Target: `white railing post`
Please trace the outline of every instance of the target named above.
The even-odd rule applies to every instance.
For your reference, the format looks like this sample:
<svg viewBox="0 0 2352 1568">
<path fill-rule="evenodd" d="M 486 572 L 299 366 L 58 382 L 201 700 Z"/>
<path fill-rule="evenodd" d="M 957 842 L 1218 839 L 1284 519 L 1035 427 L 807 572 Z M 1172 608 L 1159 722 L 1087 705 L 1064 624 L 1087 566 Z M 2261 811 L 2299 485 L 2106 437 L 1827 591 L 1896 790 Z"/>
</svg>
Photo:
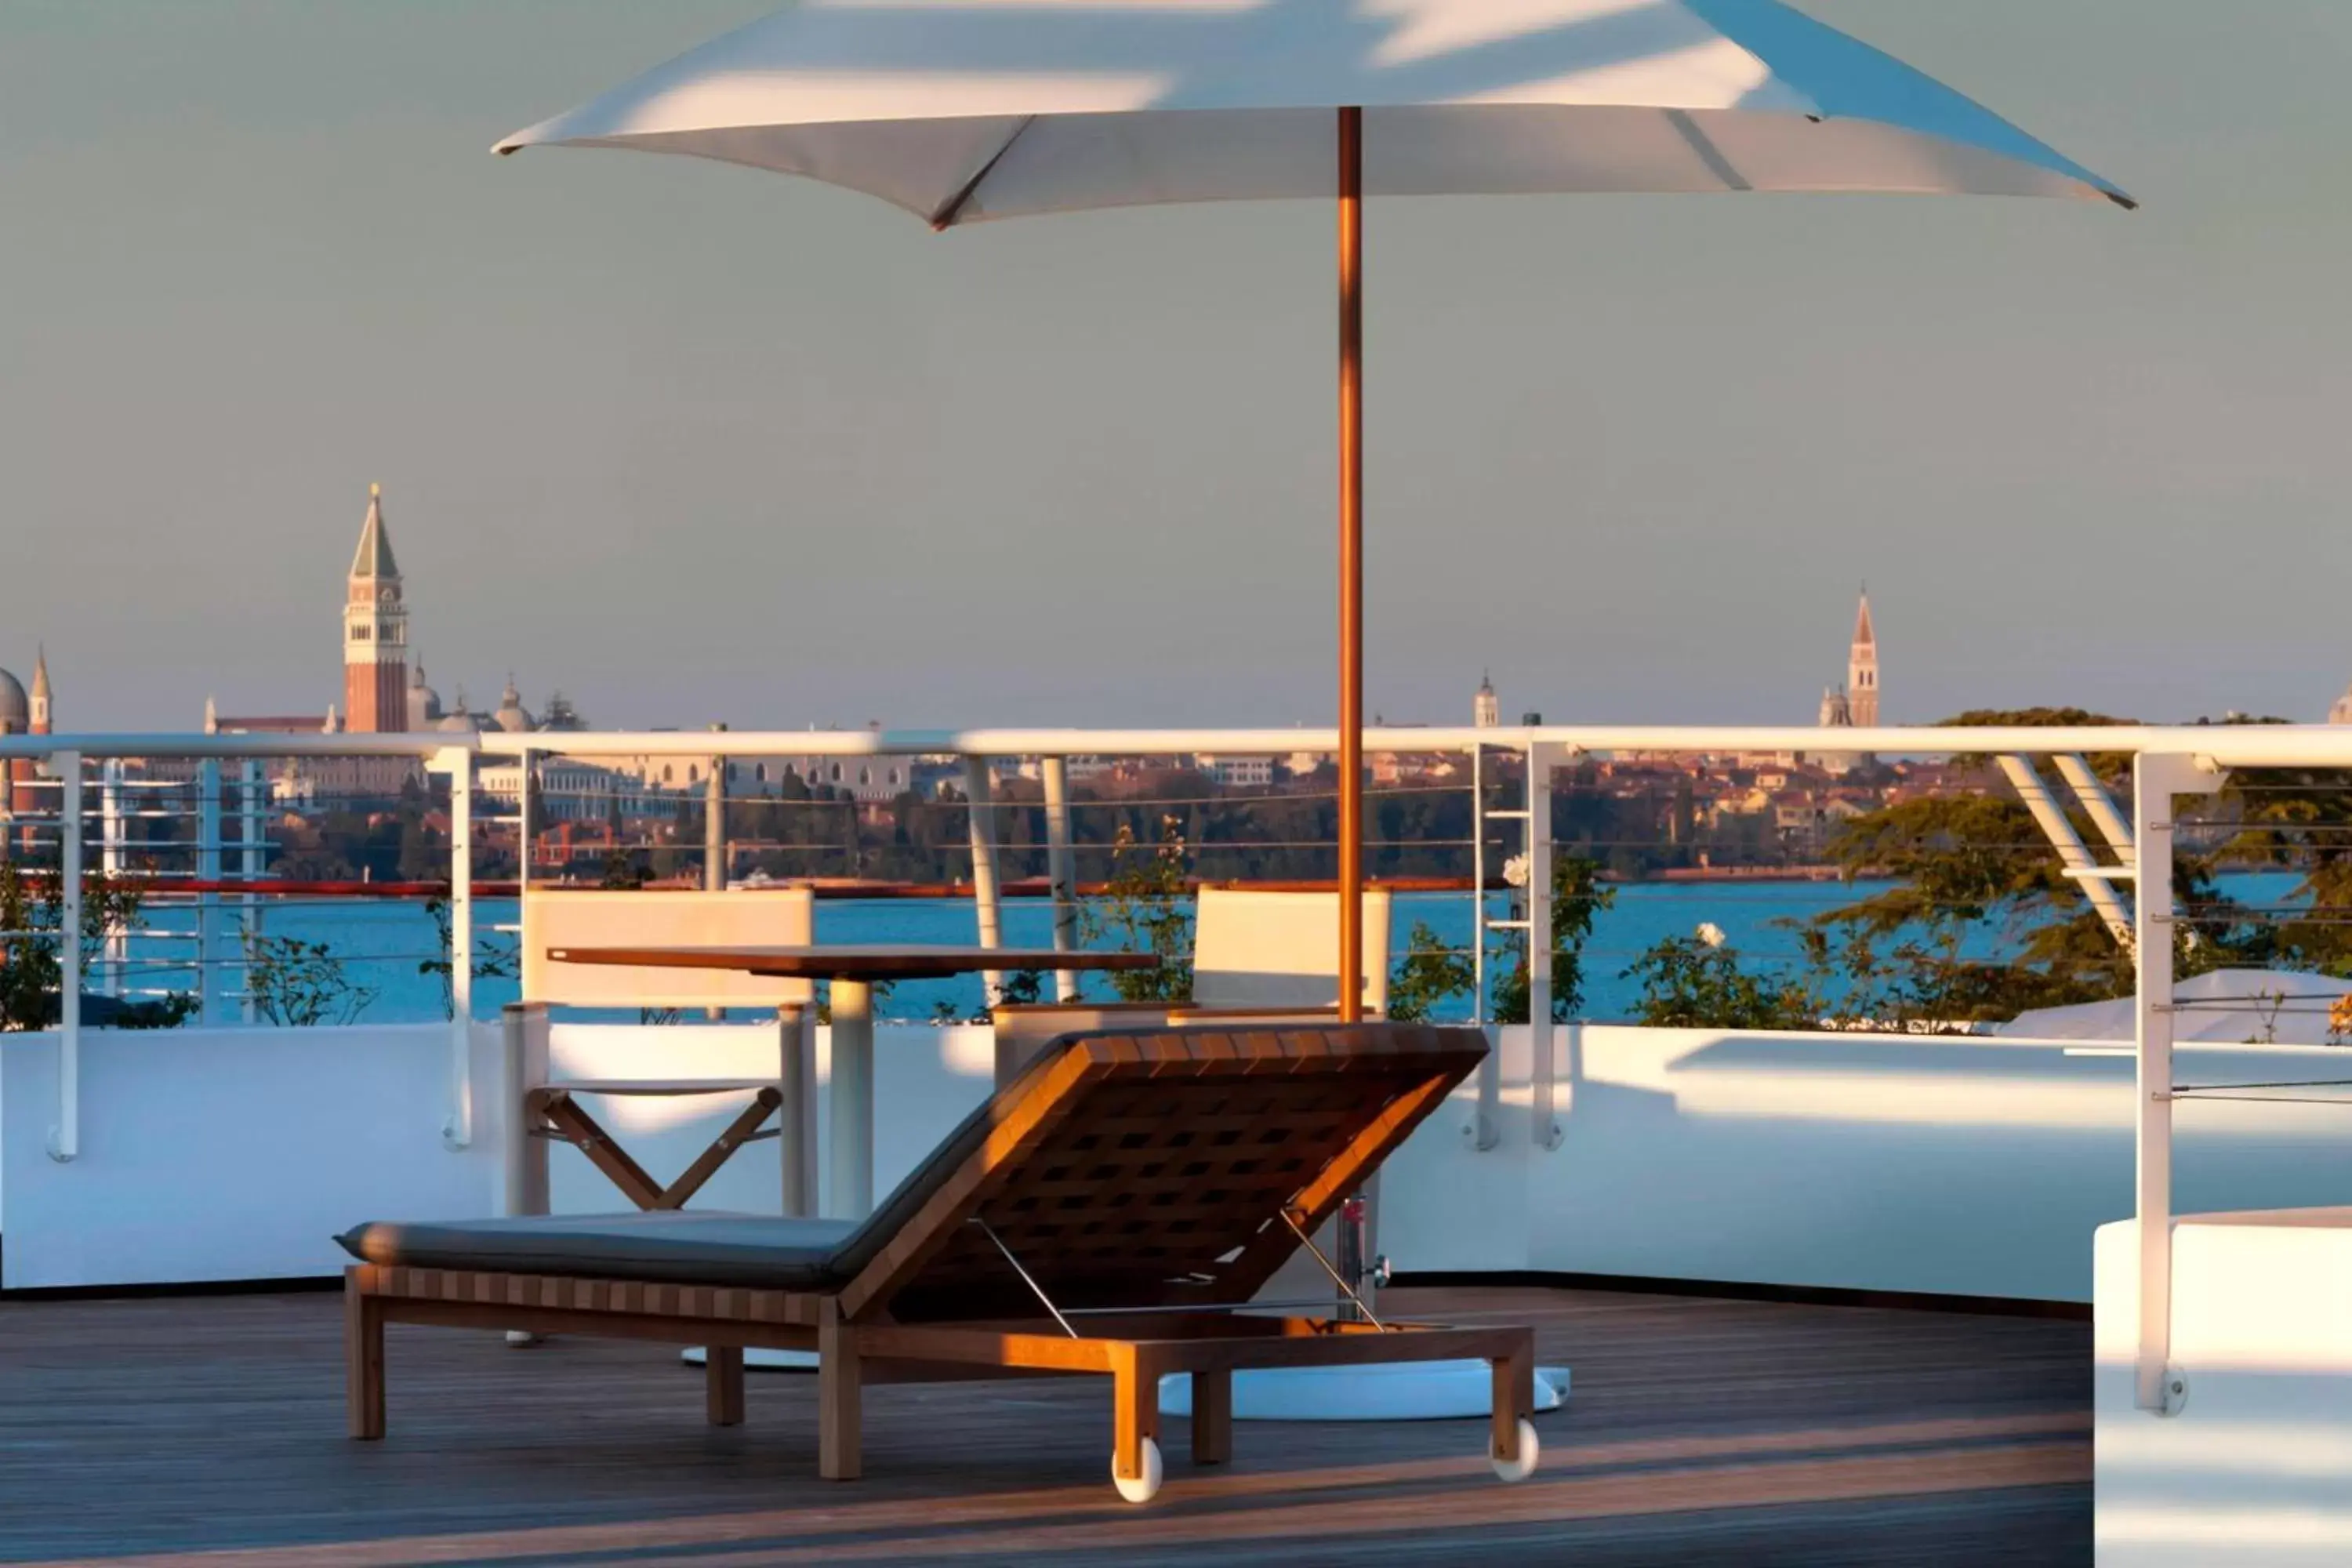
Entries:
<svg viewBox="0 0 2352 1568">
<path fill-rule="evenodd" d="M 987 756 L 967 755 L 964 760 L 973 888 L 979 945 L 991 951 L 1002 946 L 1000 901 L 991 772 Z M 992 970 L 982 973 L 986 1005 L 992 1009 L 1003 998 L 1003 972 Z"/>
<path fill-rule="evenodd" d="M 106 758 L 101 766 L 100 843 L 101 875 L 110 890 L 124 870 L 125 823 L 123 809 L 123 763 L 121 758 Z M 119 1000 L 124 996 L 128 960 L 128 932 L 120 923 L 109 919 L 102 933 L 103 964 L 100 980 L 106 994 Z"/>
<path fill-rule="evenodd" d="M 84 803 L 81 784 L 82 756 L 75 751 L 52 753 L 48 763 L 59 787 L 60 913 L 58 934 L 60 994 L 58 1051 L 58 1120 L 51 1131 L 47 1153 L 61 1163 L 79 1155 L 79 1056 L 81 1029 Z"/>
<path fill-rule="evenodd" d="M 2137 1407 L 2168 1415 L 2179 1409 L 2180 1383 L 2169 1365 L 2172 1300 L 2172 1051 L 2174 1030 L 2174 811 L 2177 795 L 2204 794 L 2219 787 L 2219 777 L 2187 755 L 2143 754 L 2137 759 L 2131 837 L 2136 847 L 2136 1128 L 2138 1329 L 2135 1390 Z"/>
<path fill-rule="evenodd" d="M 1539 1149 L 1559 1149 L 1564 1136 L 1555 1116 L 1557 1068 L 1552 1016 L 1553 963 L 1551 923 L 1553 898 L 1553 851 L 1551 820 L 1551 773 L 1560 752 L 1557 744 L 1531 741 L 1527 748 L 1526 836 L 1528 872 L 1526 900 L 1529 969 L 1528 997 L 1532 1092 L 1531 1138 Z"/>
<path fill-rule="evenodd" d="M 518 1002 L 506 1005 L 502 1011 L 502 1102 L 499 1108 L 504 1142 L 502 1211 L 509 1217 L 543 1215 L 550 1212 L 550 1167 L 548 1142 L 536 1134 L 527 1103 L 530 1094 L 549 1083 L 549 1015 L 544 1003 Z"/>
<path fill-rule="evenodd" d="M 263 773 L 259 758 L 247 758 L 240 771 L 238 811 L 240 825 L 240 878 L 248 885 L 260 879 L 264 868 L 263 812 Z M 262 937 L 262 910 L 257 895 L 247 891 L 239 896 L 241 948 L 244 955 L 239 968 L 242 1022 L 250 1026 L 257 1019 L 257 1007 L 253 989 L 253 955 Z"/>
<path fill-rule="evenodd" d="M 1047 870 L 1052 910 L 1052 942 L 1055 952 L 1072 952 L 1077 947 L 1077 892 L 1072 828 L 1067 795 L 1067 759 L 1056 753 L 1040 758 L 1047 849 Z M 1055 972 L 1055 999 L 1066 1004 L 1078 999 L 1077 973 L 1066 970 Z"/>
<path fill-rule="evenodd" d="M 516 755 L 519 781 L 516 809 L 518 842 L 518 899 L 528 890 L 530 877 L 533 839 L 542 815 L 536 768 L 537 752 L 527 746 Z"/>
<path fill-rule="evenodd" d="M 472 836 L 473 752 L 451 747 L 439 754 L 434 768 L 448 773 L 450 806 L 449 980 L 451 1002 L 450 1078 L 450 1112 L 442 1131 L 445 1142 L 453 1152 L 471 1146 L 473 1132 L 471 1059 L 472 987 L 474 963 Z"/>
<path fill-rule="evenodd" d="M 1472 950 L 1474 975 L 1472 1024 L 1483 1027 L 1488 1021 L 1486 991 L 1486 819 L 1483 771 L 1484 746 L 1475 744 L 1469 748 L 1471 780 L 1471 877 Z"/>
<path fill-rule="evenodd" d="M 1500 1142 L 1500 1084 L 1501 1073 L 1499 1029 L 1489 1030 L 1486 949 L 1489 926 L 1486 912 L 1486 849 L 1487 818 L 1484 791 L 1484 744 L 1474 743 L 1468 748 L 1472 774 L 1470 819 L 1472 841 L 1471 939 L 1473 961 L 1473 1025 L 1488 1031 L 1489 1050 L 1478 1068 L 1475 1108 L 1471 1121 L 1463 1130 L 1465 1137 L 1475 1150 L 1490 1151 Z"/>
<path fill-rule="evenodd" d="M 218 884 L 222 871 L 221 764 L 219 758 L 205 758 L 197 766 L 197 850 L 195 874 L 201 883 Z M 198 895 L 196 915 L 196 1015 L 199 1025 L 216 1024 L 218 950 L 220 898 L 216 890 L 206 890 Z"/>
</svg>

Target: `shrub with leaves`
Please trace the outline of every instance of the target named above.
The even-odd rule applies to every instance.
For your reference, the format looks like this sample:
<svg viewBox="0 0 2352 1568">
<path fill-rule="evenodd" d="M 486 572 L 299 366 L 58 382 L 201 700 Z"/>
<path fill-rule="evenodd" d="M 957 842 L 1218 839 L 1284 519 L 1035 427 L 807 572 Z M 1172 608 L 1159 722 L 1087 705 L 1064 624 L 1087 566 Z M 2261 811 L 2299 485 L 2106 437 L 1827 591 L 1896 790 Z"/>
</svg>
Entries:
<svg viewBox="0 0 2352 1568">
<path fill-rule="evenodd" d="M 455 1017 L 453 914 L 446 897 L 429 898 L 424 908 L 436 927 L 439 956 L 418 962 L 418 973 L 438 977 L 446 1018 Z M 520 972 L 520 942 L 510 935 L 502 940 L 496 936 L 477 940 L 471 971 L 475 979 L 515 977 Z"/>
<path fill-rule="evenodd" d="M 58 871 L 31 868 L 12 860 L 0 860 L 0 932 L 26 933 L 0 936 L 0 1033 L 53 1027 L 59 1020 L 62 977 L 58 934 L 64 924 L 63 879 Z M 110 932 L 143 930 L 143 886 L 136 879 L 87 872 L 83 879 L 79 939 L 82 973 L 89 975 L 102 954 Z M 112 1006 L 105 1021 L 110 1026 L 131 1028 L 173 1027 L 194 1013 L 194 997 L 175 993 L 162 998 Z"/>
<path fill-rule="evenodd" d="M 1802 979 L 1781 972 L 1754 972 L 1743 965 L 1737 949 L 1702 934 L 1685 938 L 1666 938 L 1649 949 L 1623 972 L 1623 977 L 1640 981 L 1643 989 L 1636 1005 L 1636 1022 L 1646 1026 L 1784 1030 L 1818 1028 L 1823 1010 L 1818 993 Z"/>
<path fill-rule="evenodd" d="M 247 986 L 258 1019 L 280 1026 L 339 1026 L 351 1024 L 377 997 L 377 990 L 350 980 L 343 960 L 333 954 L 327 943 L 248 932 L 246 942 Z"/>
<path fill-rule="evenodd" d="M 1083 940 L 1088 947 L 1107 940 L 1118 951 L 1152 953 L 1160 962 L 1154 969 L 1115 973 L 1109 978 L 1119 998 L 1130 1001 L 1184 1001 L 1192 998 L 1193 923 L 1188 888 L 1189 854 L 1180 818 L 1163 816 L 1160 842 L 1146 856 L 1127 825 L 1118 827 L 1111 848 L 1112 874 L 1102 895 L 1085 900 L 1080 910 Z"/>
<path fill-rule="evenodd" d="M 1426 1022 L 1445 1004 L 1470 994 L 1476 984 L 1476 969 L 1470 953 L 1448 947 L 1442 937 L 1427 922 L 1416 921 L 1411 931 L 1405 954 L 1399 960 L 1390 979 L 1387 994 L 1386 1016 L 1391 1021 L 1411 1023 Z"/>
</svg>

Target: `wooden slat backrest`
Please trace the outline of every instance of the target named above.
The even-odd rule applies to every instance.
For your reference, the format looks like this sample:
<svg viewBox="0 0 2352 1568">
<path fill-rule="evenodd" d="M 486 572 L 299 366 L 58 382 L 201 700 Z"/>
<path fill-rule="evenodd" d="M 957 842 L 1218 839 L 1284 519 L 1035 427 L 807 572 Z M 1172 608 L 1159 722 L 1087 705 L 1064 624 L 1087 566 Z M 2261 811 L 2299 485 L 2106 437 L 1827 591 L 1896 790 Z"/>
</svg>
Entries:
<svg viewBox="0 0 2352 1568">
<path fill-rule="evenodd" d="M 945 1144 L 914 1200 L 903 1193 L 885 1205 L 876 1229 L 887 1235 L 843 1292 L 843 1310 L 853 1317 L 882 1309 L 902 1318 L 968 1313 L 983 1305 L 1035 1310 L 1018 1278 L 973 1218 L 985 1222 L 1056 1300 L 1071 1306 L 1160 1306 L 1192 1300 L 1241 1300 L 1252 1295 L 1297 1245 L 1280 1215 L 1290 1207 L 1310 1231 L 1483 1059 L 1486 1043 L 1476 1029 L 1371 1024 L 1170 1030 L 1075 1036 L 1044 1056 Z"/>
</svg>

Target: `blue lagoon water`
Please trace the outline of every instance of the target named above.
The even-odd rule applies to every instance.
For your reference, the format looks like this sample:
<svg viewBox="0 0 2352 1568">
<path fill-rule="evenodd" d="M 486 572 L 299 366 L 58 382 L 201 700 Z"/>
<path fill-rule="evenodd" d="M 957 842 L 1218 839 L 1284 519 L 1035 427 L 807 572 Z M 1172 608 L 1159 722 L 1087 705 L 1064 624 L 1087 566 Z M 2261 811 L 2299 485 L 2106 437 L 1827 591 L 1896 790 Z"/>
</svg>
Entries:
<svg viewBox="0 0 2352 1568">
<path fill-rule="evenodd" d="M 1690 936 L 1704 922 L 1718 926 L 1748 966 L 1795 965 L 1802 956 L 1797 926 L 1894 884 L 1786 881 L 1617 884 L 1585 948 L 1585 1016 L 1603 1019 L 1629 1016 L 1640 989 L 1622 971 L 1663 938 Z M 423 1022 L 446 1016 L 444 980 L 421 967 L 441 955 L 436 927 L 418 903 L 386 901 L 269 905 L 261 912 L 264 933 L 325 945 L 353 984 L 373 993 L 361 1016 L 370 1022 Z M 842 943 L 975 943 L 974 907 L 968 900 L 829 900 L 817 904 L 817 940 Z M 194 944 L 182 934 L 194 930 L 193 911 L 177 906 L 157 910 L 152 931 L 132 942 L 133 987 L 192 989 Z M 1473 939 L 1473 904 L 1468 892 L 1397 895 L 1391 958 L 1402 953 L 1416 923 L 1426 923 L 1448 947 L 1467 950 Z M 942 1003 L 967 1016 L 982 1005 L 981 980 L 971 974 L 951 980 L 900 984 L 885 997 L 881 1010 L 891 1018 L 930 1021 Z M 1009 900 L 1003 908 L 1005 943 L 1035 948 L 1051 946 L 1051 908 L 1040 900 Z M 512 948 L 520 907 L 511 900 L 476 900 L 476 940 L 483 950 Z M 2249 903 L 2276 905 L 2288 900 L 2297 879 L 2287 872 L 2226 877 L 2225 890 Z M 476 981 L 472 1011 L 487 1019 L 520 993 L 512 977 L 485 977 Z M 1987 953 L 1999 948 L 1999 934 L 1989 931 L 1970 947 Z M 224 910 L 224 951 L 235 951 L 233 914 Z M 1507 914 L 1504 895 L 1487 895 L 1489 919 Z M 1105 977 L 1087 976 L 1087 994 L 1109 994 Z"/>
</svg>

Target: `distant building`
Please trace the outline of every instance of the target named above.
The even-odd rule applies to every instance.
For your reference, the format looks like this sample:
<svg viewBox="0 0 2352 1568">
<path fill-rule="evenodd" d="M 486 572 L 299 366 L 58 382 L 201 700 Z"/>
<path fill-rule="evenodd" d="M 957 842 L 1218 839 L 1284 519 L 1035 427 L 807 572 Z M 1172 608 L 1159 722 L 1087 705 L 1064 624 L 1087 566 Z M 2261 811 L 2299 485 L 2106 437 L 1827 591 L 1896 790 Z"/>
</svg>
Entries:
<svg viewBox="0 0 2352 1568">
<path fill-rule="evenodd" d="M 401 579 L 383 516 L 381 486 L 371 484 L 369 505 L 349 579 L 344 617 L 344 712 L 346 728 L 352 733 L 399 732 L 409 729 L 409 683 L 406 673 L 407 620 Z"/>
<path fill-rule="evenodd" d="M 1861 595 L 1855 630 L 1851 647 L 1847 683 L 1853 724 L 1859 728 L 1875 728 L 1880 722 L 1880 691 L 1878 655 L 1866 589 Z"/>
<path fill-rule="evenodd" d="M 2330 709 L 2327 722 L 2337 725 L 2352 725 L 2352 687 L 2347 687 L 2346 692 L 2336 700 Z"/>
<path fill-rule="evenodd" d="M 1500 727 L 1499 701 L 1489 674 L 1482 672 L 1482 680 L 1474 697 L 1474 727 L 1481 729 Z"/>
<path fill-rule="evenodd" d="M 0 668 L 0 735 L 24 734 L 43 735 L 53 733 L 52 690 L 45 647 L 37 651 L 37 662 L 30 693 L 10 672 Z M 28 759 L 11 762 L 0 773 L 0 816 L 25 816 L 40 812 L 44 792 L 38 783 L 38 765 Z M 5 835 L 0 835 L 0 858 L 5 858 L 8 847 Z"/>
<path fill-rule="evenodd" d="M 432 730 L 445 715 L 440 696 L 429 685 L 423 662 L 420 658 L 410 669 L 407 692 L 405 729 L 411 731 Z"/>
<path fill-rule="evenodd" d="M 1872 728 L 1879 722 L 1879 673 L 1874 626 L 1865 589 L 1861 598 L 1850 652 L 1846 683 L 1825 689 L 1818 710 L 1818 726 L 1826 729 Z M 1832 773 L 1843 773 L 1871 760 L 1865 752 L 1842 751 L 1807 752 L 1805 759 Z"/>
<path fill-rule="evenodd" d="M 1202 754 L 1195 755 L 1194 765 L 1197 770 L 1213 779 L 1221 788 L 1266 787 L 1273 784 L 1275 760 L 1271 755 Z"/>
<path fill-rule="evenodd" d="M 404 583 L 390 538 L 381 486 L 373 485 L 343 595 L 343 700 L 321 713 L 223 715 L 209 698 L 204 713 L 205 733 L 387 733 L 445 734 L 574 732 L 589 729 L 587 721 L 562 694 L 551 694 L 543 714 L 535 716 L 526 706 L 511 672 L 495 710 L 473 712 L 460 687 L 455 709 L 447 708 L 429 682 L 421 658 L 412 663 Z M 415 758 L 298 758 L 271 764 L 272 796 L 284 804 L 388 797 L 424 775 Z M 573 784 L 586 804 L 575 814 L 550 804 L 550 817 L 602 815 L 614 798 L 630 803 L 646 794 L 646 773 L 625 778 L 614 768 L 584 768 L 564 775 L 567 795 Z M 520 767 L 489 763 L 496 779 L 483 787 L 491 799 L 509 800 L 520 785 Z M 174 763 L 161 763 L 158 777 L 190 773 Z"/>
</svg>

